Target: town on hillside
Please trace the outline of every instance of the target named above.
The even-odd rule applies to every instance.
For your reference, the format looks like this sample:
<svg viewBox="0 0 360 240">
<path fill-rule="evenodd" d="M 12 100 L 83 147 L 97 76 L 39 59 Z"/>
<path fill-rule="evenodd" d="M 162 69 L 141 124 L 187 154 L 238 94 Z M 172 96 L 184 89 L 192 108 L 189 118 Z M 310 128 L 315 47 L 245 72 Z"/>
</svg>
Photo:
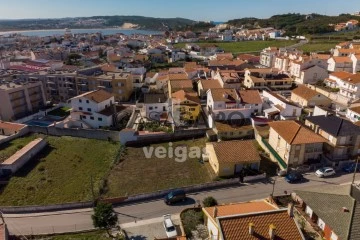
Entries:
<svg viewBox="0 0 360 240">
<path fill-rule="evenodd" d="M 290 35 L 280 27 L 221 24 L 213 24 L 205 30 L 167 31 L 149 34 L 133 33 L 79 33 L 69 28 L 58 34 L 43 36 L 14 33 L 0 35 L 0 239 L 104 239 L 243 240 L 268 239 L 299 240 L 303 239 L 356 240 L 360 239 L 360 67 L 360 50 L 358 13 L 344 22 L 330 23 L 331 35 Z M 103 23 L 101 19 L 80 22 L 96 25 Z M 310 21 L 316 15 L 306 15 Z"/>
</svg>

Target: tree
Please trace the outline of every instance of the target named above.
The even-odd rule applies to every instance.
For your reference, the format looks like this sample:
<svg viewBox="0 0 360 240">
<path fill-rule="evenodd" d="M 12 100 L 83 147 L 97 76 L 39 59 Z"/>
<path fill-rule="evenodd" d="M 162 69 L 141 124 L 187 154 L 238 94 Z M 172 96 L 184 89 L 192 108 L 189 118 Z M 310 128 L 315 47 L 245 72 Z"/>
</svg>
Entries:
<svg viewBox="0 0 360 240">
<path fill-rule="evenodd" d="M 113 209 L 112 205 L 107 203 L 103 203 L 99 202 L 95 207 L 94 210 L 94 214 L 90 217 L 92 217 L 94 227 L 99 229 L 106 230 L 108 234 L 111 238 L 115 236 L 112 236 L 109 230 L 117 225 L 118 218 L 116 214 Z"/>
<path fill-rule="evenodd" d="M 218 205 L 217 200 L 211 196 L 207 197 L 203 200 L 203 203 L 204 207 L 212 207 Z"/>
</svg>

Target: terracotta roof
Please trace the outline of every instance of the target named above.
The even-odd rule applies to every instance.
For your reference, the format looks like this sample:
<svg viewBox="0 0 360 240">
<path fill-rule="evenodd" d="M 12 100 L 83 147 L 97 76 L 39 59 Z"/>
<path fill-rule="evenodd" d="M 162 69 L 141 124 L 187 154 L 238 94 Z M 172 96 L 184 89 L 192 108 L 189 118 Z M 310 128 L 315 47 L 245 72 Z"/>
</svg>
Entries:
<svg viewBox="0 0 360 240">
<path fill-rule="evenodd" d="M 229 59 L 232 60 L 233 58 L 233 57 L 232 53 L 217 53 L 216 56 L 217 60 L 225 59 Z"/>
<path fill-rule="evenodd" d="M 238 163 L 249 162 L 260 161 L 260 157 L 253 140 L 237 140 L 235 141 L 225 141 L 213 143 L 211 143 L 214 147 L 215 153 L 217 157 L 219 163 Z"/>
<path fill-rule="evenodd" d="M 342 79 L 350 77 L 350 76 L 354 74 L 352 74 L 348 72 L 341 71 L 339 72 L 334 72 L 329 75 L 332 76 Z"/>
<path fill-rule="evenodd" d="M 343 78 L 342 80 L 351 84 L 359 84 L 360 82 L 360 73 L 357 73 L 350 76 L 351 77 Z"/>
<path fill-rule="evenodd" d="M 314 97 L 321 94 L 316 91 L 309 88 L 303 85 L 299 85 L 298 87 L 293 90 L 292 89 L 292 94 L 294 94 L 306 100 L 309 100 Z"/>
<path fill-rule="evenodd" d="M 196 92 L 185 92 L 184 90 L 180 90 L 171 94 L 171 98 L 176 99 L 182 101 L 188 100 L 198 104 L 200 104 L 200 100 Z"/>
<path fill-rule="evenodd" d="M 326 142 L 326 140 L 322 137 L 313 132 L 305 127 L 304 127 L 295 121 L 290 120 L 286 120 L 284 121 L 280 121 L 270 122 L 269 125 L 272 128 L 289 144 L 298 144 L 317 143 Z"/>
<path fill-rule="evenodd" d="M 336 63 L 352 63 L 352 61 L 350 57 L 336 57 L 334 56 L 332 57 Z"/>
<path fill-rule="evenodd" d="M 220 89 L 211 89 L 210 92 L 214 101 L 215 101 L 234 102 L 239 99 L 238 95 L 235 89 L 224 89 L 218 88 Z"/>
<path fill-rule="evenodd" d="M 218 80 L 200 80 L 200 82 L 204 90 L 212 89 L 217 88 L 222 88 Z"/>
<path fill-rule="evenodd" d="M 350 110 L 356 113 L 360 114 L 360 106 L 355 106 L 357 107 L 353 107 L 348 110 Z"/>
<path fill-rule="evenodd" d="M 0 124 L 0 129 L 9 129 L 14 131 L 18 131 L 25 127 L 27 125 L 22 124 L 7 122 L 5 122 L 1 121 Z"/>
<path fill-rule="evenodd" d="M 172 90 L 177 89 L 192 89 L 193 87 L 192 81 L 190 80 L 171 80 L 170 83 Z"/>
<path fill-rule="evenodd" d="M 90 92 L 80 95 L 76 97 L 83 97 L 93 101 L 97 103 L 100 103 L 113 97 L 114 96 L 110 93 L 102 89 L 101 89 Z"/>
<path fill-rule="evenodd" d="M 252 76 L 250 75 L 249 77 L 252 81 L 254 83 L 264 83 L 267 82 L 263 79 L 265 78 Z"/>
<path fill-rule="evenodd" d="M 261 201 L 245 202 L 222 205 L 221 205 L 216 206 L 217 211 L 216 216 L 217 217 L 232 216 L 230 215 L 244 214 L 258 212 L 273 210 L 277 209 L 277 208 L 264 200 Z M 214 218 L 214 211 L 215 207 L 205 207 L 207 208 L 203 208 L 203 209 L 207 214 L 213 218 Z"/>
<path fill-rule="evenodd" d="M 258 90 L 241 90 L 239 91 L 238 92 L 242 103 L 251 104 L 260 104 L 262 103 L 262 99 L 261 98 Z"/>
<path fill-rule="evenodd" d="M 276 210 L 241 216 L 241 215 L 232 217 L 224 218 L 219 218 L 219 223 L 224 240 L 257 240 L 259 239 L 266 240 L 270 239 L 269 232 L 269 227 L 272 223 L 276 228 L 276 234 L 274 240 L 302 240 L 303 238 L 298 227 L 295 222 L 296 221 L 294 218 L 290 218 L 288 214 L 286 209 L 282 210 Z M 253 235 L 249 234 L 249 226 L 250 222 L 254 224 L 254 229 L 255 231 Z"/>
<path fill-rule="evenodd" d="M 187 80 L 188 78 L 187 74 L 185 73 L 169 73 L 169 80 Z"/>
</svg>

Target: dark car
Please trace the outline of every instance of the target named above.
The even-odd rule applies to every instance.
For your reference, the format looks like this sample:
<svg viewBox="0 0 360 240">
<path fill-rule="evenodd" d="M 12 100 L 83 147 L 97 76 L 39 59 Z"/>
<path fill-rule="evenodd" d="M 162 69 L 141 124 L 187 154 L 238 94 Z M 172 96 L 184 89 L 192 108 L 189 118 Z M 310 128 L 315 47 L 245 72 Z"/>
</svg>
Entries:
<svg viewBox="0 0 360 240">
<path fill-rule="evenodd" d="M 170 192 L 165 196 L 164 201 L 166 204 L 170 205 L 177 202 L 184 201 L 186 200 L 186 195 L 184 191 L 182 190 L 175 190 Z"/>
<path fill-rule="evenodd" d="M 342 169 L 343 171 L 348 173 L 352 173 L 354 172 L 356 163 L 352 163 L 345 165 Z M 358 164 L 357 167 L 357 171 L 360 172 L 360 164 Z"/>
<path fill-rule="evenodd" d="M 303 177 L 301 173 L 296 172 L 292 172 L 290 173 L 285 176 L 285 180 L 289 183 L 293 183 L 302 181 L 303 179 Z"/>
</svg>

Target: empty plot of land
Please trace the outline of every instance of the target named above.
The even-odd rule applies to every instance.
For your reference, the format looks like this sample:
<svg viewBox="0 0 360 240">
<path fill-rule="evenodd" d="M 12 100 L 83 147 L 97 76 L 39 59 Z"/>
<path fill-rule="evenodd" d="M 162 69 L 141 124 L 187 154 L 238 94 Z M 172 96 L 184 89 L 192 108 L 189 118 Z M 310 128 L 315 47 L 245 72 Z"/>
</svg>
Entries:
<svg viewBox="0 0 360 240">
<path fill-rule="evenodd" d="M 115 197 L 135 194 L 152 192 L 157 190 L 161 190 L 209 182 L 212 180 L 205 164 L 199 162 L 199 158 L 189 158 L 188 155 L 190 147 L 197 147 L 201 148 L 205 147 L 205 139 L 199 139 L 195 140 L 173 142 L 172 147 L 175 151 L 176 147 L 184 147 L 188 150 L 185 162 L 175 161 L 176 156 L 170 157 L 167 153 L 165 158 L 158 158 L 154 153 L 158 147 L 164 147 L 168 151 L 169 144 L 156 144 L 146 147 L 148 152 L 152 146 L 154 151 L 151 157 L 147 159 L 143 147 L 127 147 L 125 156 L 123 161 L 114 167 L 111 171 L 108 180 L 108 191 L 104 194 L 108 197 Z"/>
<path fill-rule="evenodd" d="M 87 201 L 92 199 L 91 182 L 91 178 L 93 183 L 94 193 L 97 194 L 101 185 L 101 181 L 106 175 L 115 158 L 119 148 L 119 144 L 112 143 L 105 141 L 68 137 L 61 137 L 47 136 L 46 140 L 49 144 L 44 149 L 24 166 L 12 177 L 7 185 L 0 188 L 0 205 L 4 206 L 31 205 L 42 205 L 63 203 L 70 202 Z M 9 143 L 8 147 L 17 147 L 19 141 L 22 143 L 33 138 L 39 137 L 39 134 L 22 139 L 15 140 Z"/>
</svg>

